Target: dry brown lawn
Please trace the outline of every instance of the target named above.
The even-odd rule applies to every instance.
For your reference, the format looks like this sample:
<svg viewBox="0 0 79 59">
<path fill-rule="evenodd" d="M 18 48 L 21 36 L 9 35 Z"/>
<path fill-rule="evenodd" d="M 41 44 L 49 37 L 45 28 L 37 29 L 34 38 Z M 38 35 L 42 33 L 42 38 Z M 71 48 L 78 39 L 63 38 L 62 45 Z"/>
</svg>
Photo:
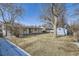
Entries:
<svg viewBox="0 0 79 59">
<path fill-rule="evenodd" d="M 53 36 L 54 35 L 49 33 L 47 34 L 35 35 L 31 35 L 24 38 L 15 38 L 11 39 L 11 41 L 23 49 L 29 53 L 33 56 L 72 56 L 79 55 L 79 48 L 71 42 L 73 42 L 73 37 L 71 36 L 67 36 L 54 38 Z"/>
</svg>

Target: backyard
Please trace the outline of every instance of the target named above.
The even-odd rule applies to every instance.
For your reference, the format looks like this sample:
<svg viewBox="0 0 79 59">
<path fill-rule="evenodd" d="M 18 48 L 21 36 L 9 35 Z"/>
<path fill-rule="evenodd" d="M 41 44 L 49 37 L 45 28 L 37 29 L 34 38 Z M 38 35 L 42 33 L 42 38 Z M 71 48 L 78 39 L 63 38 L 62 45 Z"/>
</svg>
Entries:
<svg viewBox="0 0 79 59">
<path fill-rule="evenodd" d="M 55 38 L 54 39 L 53 34 L 49 33 L 45 33 L 47 34 L 32 35 L 29 35 L 23 38 L 21 38 L 11 37 L 14 38 L 9 40 L 11 41 L 26 51 L 33 56 L 62 56 L 66 55 L 67 56 L 71 55 L 71 56 L 75 55 L 79 55 L 79 48 L 74 44 L 73 43 L 73 37 L 71 36 L 66 36 Z"/>
</svg>

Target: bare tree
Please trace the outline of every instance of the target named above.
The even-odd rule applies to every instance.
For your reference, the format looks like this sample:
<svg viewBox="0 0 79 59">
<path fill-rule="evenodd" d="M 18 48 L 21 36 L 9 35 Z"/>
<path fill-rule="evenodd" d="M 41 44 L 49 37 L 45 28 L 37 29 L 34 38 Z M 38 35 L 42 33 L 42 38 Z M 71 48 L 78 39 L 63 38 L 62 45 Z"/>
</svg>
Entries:
<svg viewBox="0 0 79 59">
<path fill-rule="evenodd" d="M 74 22 L 74 23 L 70 25 L 70 28 L 73 33 L 74 40 L 77 41 L 79 40 L 79 22 L 77 21 L 78 22 Z"/>
<path fill-rule="evenodd" d="M 63 13 L 64 9 L 64 5 L 66 4 L 57 3 L 53 3 L 51 4 L 47 4 L 49 5 L 47 9 L 43 10 L 46 11 L 46 14 L 42 15 L 42 18 L 44 18 L 44 21 L 47 22 L 47 23 L 52 25 L 54 27 L 52 27 L 54 30 L 54 37 L 58 36 L 57 35 L 57 29 L 58 17 L 61 17 L 59 16 L 65 14 Z"/>
<path fill-rule="evenodd" d="M 74 39 L 76 39 L 76 41 L 79 41 L 79 19 L 78 19 L 79 15 L 79 6 L 78 8 L 79 4 L 73 4 L 74 8 L 75 7 L 73 11 L 73 16 L 75 17 L 76 16 L 78 20 L 76 20 L 74 20 L 76 21 L 71 24 L 71 29 L 73 33 Z"/>
<path fill-rule="evenodd" d="M 0 4 L 0 11 L 2 18 L 3 21 L 5 25 L 6 29 L 6 37 L 7 35 L 7 27 L 11 28 L 12 30 L 14 22 L 20 17 L 21 17 L 22 14 L 23 16 L 23 8 L 22 8 L 16 4 L 10 4 L 6 3 L 8 4 Z M 10 26 L 11 24 L 11 27 L 7 26 L 8 22 Z M 12 31 L 11 30 L 11 32 L 12 32 Z"/>
</svg>

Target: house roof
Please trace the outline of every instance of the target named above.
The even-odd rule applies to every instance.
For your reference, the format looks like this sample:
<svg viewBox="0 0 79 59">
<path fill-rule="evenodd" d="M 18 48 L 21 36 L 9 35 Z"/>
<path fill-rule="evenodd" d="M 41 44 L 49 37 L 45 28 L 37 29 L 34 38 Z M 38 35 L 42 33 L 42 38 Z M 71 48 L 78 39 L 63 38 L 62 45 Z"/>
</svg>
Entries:
<svg viewBox="0 0 79 59">
<path fill-rule="evenodd" d="M 17 23 L 16 23 L 15 22 L 14 27 L 18 27 L 27 28 L 44 28 L 41 26 L 32 26 L 34 25 L 30 26 L 25 25 Z"/>
</svg>

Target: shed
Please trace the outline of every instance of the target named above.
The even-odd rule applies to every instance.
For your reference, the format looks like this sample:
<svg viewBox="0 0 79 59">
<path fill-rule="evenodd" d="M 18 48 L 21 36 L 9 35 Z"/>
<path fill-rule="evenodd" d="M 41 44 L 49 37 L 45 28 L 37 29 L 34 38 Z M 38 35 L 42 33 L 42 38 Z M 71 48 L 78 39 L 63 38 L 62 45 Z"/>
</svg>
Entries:
<svg viewBox="0 0 79 59">
<path fill-rule="evenodd" d="M 58 27 L 57 30 L 57 35 L 59 36 L 63 36 L 67 35 L 67 29 L 60 27 Z"/>
</svg>

